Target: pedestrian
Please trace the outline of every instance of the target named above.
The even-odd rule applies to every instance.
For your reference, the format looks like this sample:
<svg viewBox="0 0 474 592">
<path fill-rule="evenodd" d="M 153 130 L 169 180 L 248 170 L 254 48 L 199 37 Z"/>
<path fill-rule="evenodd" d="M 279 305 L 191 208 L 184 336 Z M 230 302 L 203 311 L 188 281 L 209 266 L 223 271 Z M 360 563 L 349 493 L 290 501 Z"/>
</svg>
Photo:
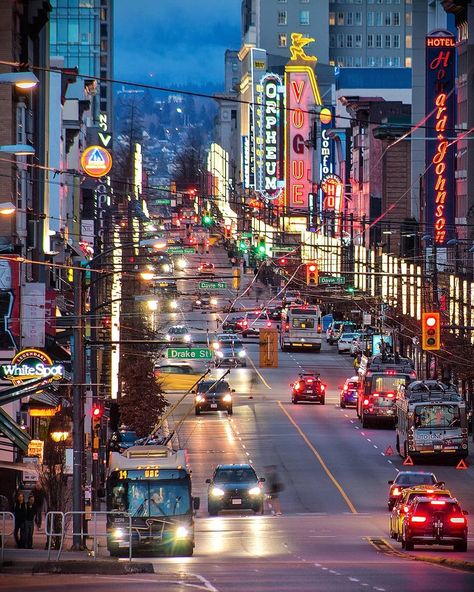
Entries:
<svg viewBox="0 0 474 592">
<path fill-rule="evenodd" d="M 13 509 L 14 519 L 14 537 L 18 548 L 24 548 L 24 541 L 22 537 L 23 531 L 23 526 L 26 519 L 26 506 L 23 493 L 18 493 L 16 499 Z"/>
<path fill-rule="evenodd" d="M 280 479 L 275 465 L 268 465 L 266 474 L 265 489 L 269 507 L 273 515 L 282 515 L 279 494 L 283 491 L 284 487 L 283 483 Z"/>
<path fill-rule="evenodd" d="M 356 372 L 359 370 L 361 362 L 361 353 L 358 353 L 354 360 L 353 365 Z"/>
<path fill-rule="evenodd" d="M 36 513 L 35 518 L 35 522 L 37 526 L 38 530 L 41 529 L 42 523 L 42 515 L 44 507 L 45 497 L 45 492 L 41 485 L 40 481 L 37 481 L 34 488 L 32 492 L 34 496 Z"/>
<path fill-rule="evenodd" d="M 33 494 L 30 494 L 26 505 L 25 516 L 21 529 L 21 538 L 23 542 L 23 545 L 25 548 L 32 549 L 33 545 L 33 537 L 34 527 L 36 512 L 35 499 Z"/>
</svg>

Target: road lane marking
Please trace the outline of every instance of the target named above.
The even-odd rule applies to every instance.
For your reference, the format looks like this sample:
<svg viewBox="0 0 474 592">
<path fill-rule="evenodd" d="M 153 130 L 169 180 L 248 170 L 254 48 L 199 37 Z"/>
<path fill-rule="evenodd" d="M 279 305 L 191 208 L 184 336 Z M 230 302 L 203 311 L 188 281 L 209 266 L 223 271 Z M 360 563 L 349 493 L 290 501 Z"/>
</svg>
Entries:
<svg viewBox="0 0 474 592">
<path fill-rule="evenodd" d="M 328 476 L 338 490 L 341 495 L 351 511 L 351 513 L 356 514 L 358 513 L 356 509 L 342 487 L 333 475 L 323 460 L 321 456 L 309 440 L 305 433 L 301 429 L 283 406 L 281 402 L 278 402 L 279 407 L 289 420 L 301 436 L 307 445 L 313 453 Z"/>
<path fill-rule="evenodd" d="M 250 357 L 248 357 L 248 359 L 252 366 L 255 371 L 264 385 L 270 390 L 272 390 L 272 388 L 266 381 L 255 365 Z"/>
</svg>

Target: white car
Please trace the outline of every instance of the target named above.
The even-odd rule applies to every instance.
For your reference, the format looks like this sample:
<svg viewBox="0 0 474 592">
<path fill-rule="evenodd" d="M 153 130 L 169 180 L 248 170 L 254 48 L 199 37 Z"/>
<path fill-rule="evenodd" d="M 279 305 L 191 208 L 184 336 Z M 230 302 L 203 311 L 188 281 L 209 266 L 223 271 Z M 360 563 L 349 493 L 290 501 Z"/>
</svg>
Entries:
<svg viewBox="0 0 474 592">
<path fill-rule="evenodd" d="M 166 334 L 166 341 L 170 343 L 177 343 L 190 344 L 192 341 L 192 336 L 188 328 L 183 325 L 176 325 L 169 328 Z"/>
<path fill-rule="evenodd" d="M 338 354 L 342 354 L 345 352 L 350 353 L 352 344 L 354 340 L 356 340 L 361 336 L 357 333 L 342 333 L 337 342 Z"/>
</svg>

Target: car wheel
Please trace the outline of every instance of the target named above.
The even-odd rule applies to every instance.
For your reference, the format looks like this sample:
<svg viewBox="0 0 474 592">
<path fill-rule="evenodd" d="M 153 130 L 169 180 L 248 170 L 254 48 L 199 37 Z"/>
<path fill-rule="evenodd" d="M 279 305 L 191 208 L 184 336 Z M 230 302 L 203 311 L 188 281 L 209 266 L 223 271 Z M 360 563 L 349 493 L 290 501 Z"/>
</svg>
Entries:
<svg viewBox="0 0 474 592">
<path fill-rule="evenodd" d="M 292 403 L 296 405 L 298 402 L 298 400 L 294 397 L 293 396 L 291 400 L 292 402 Z"/>
<path fill-rule="evenodd" d="M 341 409 L 345 409 L 346 408 L 346 404 L 342 401 L 341 400 L 340 405 Z"/>
<path fill-rule="evenodd" d="M 320 403 L 321 405 L 325 405 L 325 398 L 321 398 L 323 399 L 320 399 Z"/>
<path fill-rule="evenodd" d="M 467 541 L 463 541 L 465 542 L 454 544 L 454 551 L 459 552 L 467 552 Z"/>
<path fill-rule="evenodd" d="M 198 416 L 202 413 L 201 412 L 197 407 L 195 410 L 195 415 Z"/>
<path fill-rule="evenodd" d="M 229 409 L 228 407 L 227 414 L 229 415 L 233 415 L 233 409 L 231 406 Z"/>
<path fill-rule="evenodd" d="M 406 551 L 413 551 L 414 549 L 414 545 L 412 541 L 405 539 L 405 547 L 404 547 Z M 403 542 L 402 545 L 403 547 Z"/>
<path fill-rule="evenodd" d="M 338 350 L 338 354 L 341 355 L 342 355 L 343 351 L 342 352 L 339 348 Z"/>
<path fill-rule="evenodd" d="M 190 557 L 193 555 L 194 546 L 193 546 L 192 542 L 190 542 L 183 545 L 181 546 L 176 554 L 177 556 Z"/>
<path fill-rule="evenodd" d="M 218 510 L 215 506 L 211 505 L 208 505 L 208 512 L 209 516 L 217 516 L 218 514 Z"/>
<path fill-rule="evenodd" d="M 361 422 L 362 422 L 362 426 L 363 428 L 367 428 L 368 426 L 368 420 L 364 417 L 366 416 L 362 415 Z"/>
</svg>

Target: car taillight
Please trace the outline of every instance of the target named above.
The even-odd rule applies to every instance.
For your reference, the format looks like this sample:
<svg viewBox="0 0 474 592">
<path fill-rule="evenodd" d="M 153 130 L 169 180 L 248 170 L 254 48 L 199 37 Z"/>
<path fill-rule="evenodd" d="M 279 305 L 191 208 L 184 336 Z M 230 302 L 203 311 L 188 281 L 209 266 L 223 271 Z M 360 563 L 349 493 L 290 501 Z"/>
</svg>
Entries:
<svg viewBox="0 0 474 592">
<path fill-rule="evenodd" d="M 243 321 L 242 324 L 242 326 L 248 326 L 248 322 L 247 321 Z"/>
<path fill-rule="evenodd" d="M 325 386 L 326 385 L 322 384 L 320 386 L 321 391 L 324 392 L 325 390 Z"/>
<path fill-rule="evenodd" d="M 321 332 L 321 325 L 318 325 L 318 332 Z"/>
<path fill-rule="evenodd" d="M 393 398 L 394 397 L 394 393 L 387 393 L 387 395 L 385 395 L 389 398 Z"/>
<path fill-rule="evenodd" d="M 364 405 L 366 406 L 369 405 L 369 401 L 368 399 L 364 399 L 363 404 Z"/>
<path fill-rule="evenodd" d="M 373 393 L 373 397 L 379 397 L 380 396 L 379 393 Z"/>
<path fill-rule="evenodd" d="M 409 509 L 409 506 L 404 506 L 403 508 L 403 512 L 406 513 L 408 513 Z"/>
<path fill-rule="evenodd" d="M 422 523 L 426 522 L 426 516 L 417 516 L 415 515 L 411 517 L 410 520 L 413 523 Z"/>
<path fill-rule="evenodd" d="M 452 517 L 449 519 L 452 524 L 465 524 L 466 520 L 464 517 Z"/>
<path fill-rule="evenodd" d="M 271 321 L 267 321 L 266 325 L 267 327 L 271 327 L 272 325 Z"/>
<path fill-rule="evenodd" d="M 294 390 L 296 391 L 300 390 L 300 383 L 298 382 L 296 382 L 293 387 Z"/>
<path fill-rule="evenodd" d="M 308 384 L 312 384 L 313 383 L 313 379 L 307 379 L 306 383 Z"/>
<path fill-rule="evenodd" d="M 285 329 L 288 330 L 289 329 L 289 325 L 288 322 L 285 326 Z"/>
<path fill-rule="evenodd" d="M 433 500 L 429 503 L 431 503 L 431 505 L 437 505 L 442 506 L 446 505 L 446 502 L 441 500 Z"/>
<path fill-rule="evenodd" d="M 392 492 L 393 497 L 394 496 L 398 496 L 400 495 L 402 490 L 397 487 L 395 487 Z"/>
<path fill-rule="evenodd" d="M 428 489 L 427 488 L 426 493 L 430 493 L 430 494 L 434 493 L 434 489 Z"/>
</svg>

